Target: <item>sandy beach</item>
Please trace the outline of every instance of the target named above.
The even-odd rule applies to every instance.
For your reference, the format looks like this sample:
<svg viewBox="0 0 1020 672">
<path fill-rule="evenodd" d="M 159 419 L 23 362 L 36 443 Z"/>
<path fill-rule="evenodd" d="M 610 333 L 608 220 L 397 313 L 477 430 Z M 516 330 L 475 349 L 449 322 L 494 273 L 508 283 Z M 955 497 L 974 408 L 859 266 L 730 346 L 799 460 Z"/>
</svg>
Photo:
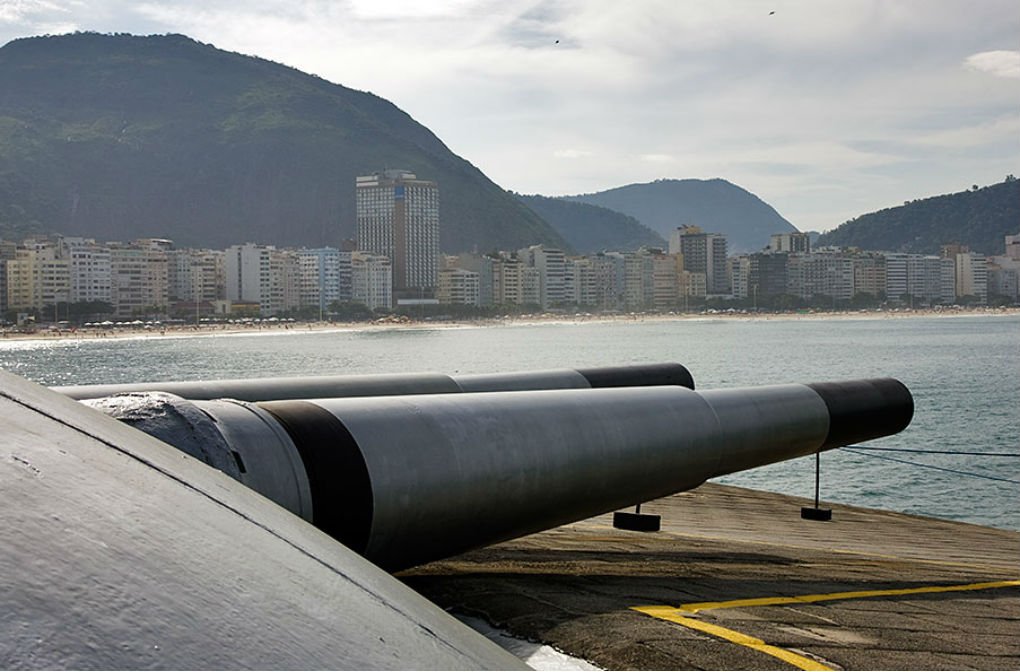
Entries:
<svg viewBox="0 0 1020 672">
<path fill-rule="evenodd" d="M 553 312 L 491 318 L 448 320 L 426 319 L 422 320 L 401 316 L 387 316 L 372 321 L 348 322 L 262 320 L 258 321 L 206 322 L 200 324 L 118 323 L 75 328 L 42 326 L 32 330 L 14 327 L 0 328 L 0 341 L 129 339 L 146 338 L 168 338 L 320 332 L 339 332 L 408 329 L 436 329 L 481 328 L 493 326 L 528 326 L 558 324 L 564 325 L 602 323 L 731 320 L 754 321 L 841 320 L 939 318 L 1020 315 L 1020 307 L 952 307 L 930 309 L 904 309 L 861 311 L 766 313 L 711 311 L 699 313 L 638 313 L 616 314 L 582 313 L 569 314 Z"/>
</svg>

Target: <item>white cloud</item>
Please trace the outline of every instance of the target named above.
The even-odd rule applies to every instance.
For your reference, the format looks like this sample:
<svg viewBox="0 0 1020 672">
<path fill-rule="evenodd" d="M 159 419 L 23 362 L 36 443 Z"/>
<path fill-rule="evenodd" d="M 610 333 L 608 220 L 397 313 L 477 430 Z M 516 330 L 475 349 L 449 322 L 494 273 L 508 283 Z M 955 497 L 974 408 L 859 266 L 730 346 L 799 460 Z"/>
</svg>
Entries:
<svg viewBox="0 0 1020 672">
<path fill-rule="evenodd" d="M 593 152 L 584 150 L 570 149 L 563 149 L 561 150 L 557 150 L 553 152 L 553 157 L 561 159 L 573 159 L 589 157 L 593 155 Z"/>
<path fill-rule="evenodd" d="M 80 8 L 81 3 L 77 0 L 70 2 L 58 2 L 50 0 L 0 0 L 0 23 L 22 24 L 31 23 L 40 18 L 51 25 L 57 23 L 52 20 L 51 14 L 66 15 L 76 9 Z"/>
<path fill-rule="evenodd" d="M 965 62 L 970 68 L 997 76 L 1011 78 L 1020 78 L 1020 51 L 997 50 L 974 54 L 968 57 Z"/>
<path fill-rule="evenodd" d="M 643 154 L 639 156 L 640 160 L 652 163 L 667 164 L 676 162 L 676 158 L 672 155 L 659 153 L 652 153 L 648 154 Z"/>
<path fill-rule="evenodd" d="M 918 136 L 915 140 L 916 144 L 945 148 L 963 149 L 968 148 L 975 148 L 991 145 L 1020 145 L 1020 114 L 1011 114 L 977 124 L 960 126 L 942 130 Z"/>
<path fill-rule="evenodd" d="M 394 20 L 451 17 L 457 17 L 461 15 L 473 5 L 477 4 L 476 0 L 432 0 L 425 2 L 418 0 L 348 0 L 347 4 L 355 17 L 370 19 L 385 19 Z"/>
</svg>

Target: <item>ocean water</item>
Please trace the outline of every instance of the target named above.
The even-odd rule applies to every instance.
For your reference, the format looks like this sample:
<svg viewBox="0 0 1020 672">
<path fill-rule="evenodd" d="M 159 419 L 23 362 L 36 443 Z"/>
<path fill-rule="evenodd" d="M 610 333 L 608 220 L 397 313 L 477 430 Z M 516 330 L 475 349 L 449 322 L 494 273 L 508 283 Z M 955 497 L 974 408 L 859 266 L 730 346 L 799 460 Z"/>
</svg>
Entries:
<svg viewBox="0 0 1020 672">
<path fill-rule="evenodd" d="M 821 498 L 824 502 L 854 504 L 1020 530 L 1020 394 L 1020 315 L 887 318 L 794 319 L 790 318 L 654 320 L 527 324 L 475 327 L 308 331 L 298 328 L 236 335 L 174 336 L 114 340 L 0 341 L 0 367 L 47 385 L 203 379 L 266 376 L 417 372 L 470 373 L 676 361 L 689 367 L 700 389 L 892 376 L 906 384 L 916 400 L 913 424 L 901 434 L 867 443 L 871 446 L 924 450 L 1011 453 L 1012 457 L 887 452 L 860 454 L 841 449 L 822 454 Z M 814 457 L 808 457 L 725 477 L 720 482 L 809 497 L 814 493 Z"/>
</svg>

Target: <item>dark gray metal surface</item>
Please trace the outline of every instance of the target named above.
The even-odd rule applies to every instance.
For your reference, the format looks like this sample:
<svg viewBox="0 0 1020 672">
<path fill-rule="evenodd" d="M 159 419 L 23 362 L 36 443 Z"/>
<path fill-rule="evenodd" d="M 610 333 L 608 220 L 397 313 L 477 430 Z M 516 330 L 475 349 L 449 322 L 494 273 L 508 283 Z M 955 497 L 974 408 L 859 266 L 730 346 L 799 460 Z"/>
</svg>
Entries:
<svg viewBox="0 0 1020 672">
<path fill-rule="evenodd" d="M 313 401 L 339 419 L 354 438 L 367 466 L 370 484 L 372 519 L 364 555 L 386 569 L 402 568 L 595 515 L 700 485 L 711 472 L 721 449 L 713 410 L 695 392 L 679 387 L 586 390 L 499 392 L 481 395 L 442 395 Z M 264 404 L 271 413 L 279 412 L 275 404 Z"/>
<path fill-rule="evenodd" d="M 400 569 L 697 487 L 709 478 L 805 455 L 841 445 L 839 437 L 872 438 L 902 430 L 909 422 L 913 404 L 908 390 L 897 381 L 879 380 L 825 384 L 827 399 L 809 385 L 781 385 L 697 393 L 680 386 L 526 391 L 276 401 L 257 404 L 280 424 L 274 428 L 267 418 L 220 417 L 217 426 L 228 431 L 230 422 L 242 422 L 246 439 L 272 445 L 257 438 L 260 431 L 289 435 L 307 474 L 315 525 L 386 569 Z M 859 428 L 862 416 L 873 420 L 873 428 Z M 262 490 L 275 500 L 275 491 Z"/>
<path fill-rule="evenodd" d="M 245 401 L 354 397 L 522 390 L 665 385 L 678 385 L 694 389 L 694 381 L 686 367 L 675 363 L 656 363 L 580 369 L 564 369 L 501 373 L 465 374 L 454 376 L 430 373 L 316 376 L 205 381 L 157 382 L 122 384 L 66 386 L 52 388 L 75 399 L 93 399 L 121 394 L 157 391 L 170 393 L 187 399 L 206 400 L 227 398 Z"/>
<path fill-rule="evenodd" d="M 590 387 L 588 380 L 577 371 L 570 369 L 559 369 L 557 370 L 516 372 L 508 373 L 464 374 L 454 377 L 461 392 L 469 393 L 475 392 L 514 391 L 549 389 L 585 389 Z"/>
<path fill-rule="evenodd" d="M 811 454 L 819 448 L 829 429 L 830 419 L 824 402 L 807 385 L 791 384 L 756 388 L 709 390 L 700 393 L 713 410 L 717 420 L 720 434 L 725 440 L 719 444 L 718 461 L 711 474 L 706 479 Z"/>
<path fill-rule="evenodd" d="M 75 399 L 90 399 L 126 393 L 156 391 L 167 392 L 187 399 L 206 400 L 227 398 L 245 401 L 257 401 L 273 399 L 297 399 L 327 397 L 347 397 L 410 394 L 454 393 L 461 391 L 452 378 L 443 374 L 419 373 L 411 374 L 349 375 L 266 378 L 204 381 L 159 382 L 99 385 L 64 386 L 53 389 Z"/>
<path fill-rule="evenodd" d="M 0 568 L 0 668 L 67 669 L 505 669 L 522 667 L 519 661 L 461 624 L 394 579 L 305 522 L 218 471 L 157 440 L 67 398 L 5 372 L 0 372 Z"/>
<path fill-rule="evenodd" d="M 365 548 L 354 547 L 379 565 L 394 570 L 589 517 L 695 487 L 714 476 L 812 453 L 823 444 L 829 428 L 827 407 L 813 390 L 803 385 L 786 385 L 699 394 L 681 387 L 624 388 L 592 390 L 511 392 L 477 395 L 444 395 L 312 401 L 339 419 L 357 445 L 367 468 L 368 486 L 337 481 L 335 487 L 358 489 L 371 499 L 360 504 L 372 512 Z M 274 415 L 285 414 L 288 401 L 262 405 Z"/>
</svg>

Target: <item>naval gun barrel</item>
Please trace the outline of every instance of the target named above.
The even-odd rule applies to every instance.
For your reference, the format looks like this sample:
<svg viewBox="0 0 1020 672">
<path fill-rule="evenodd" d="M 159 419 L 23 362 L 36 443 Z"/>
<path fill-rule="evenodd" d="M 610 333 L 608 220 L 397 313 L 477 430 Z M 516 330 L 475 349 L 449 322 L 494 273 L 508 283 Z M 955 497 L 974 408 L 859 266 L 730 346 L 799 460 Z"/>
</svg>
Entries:
<svg viewBox="0 0 1020 672">
<path fill-rule="evenodd" d="M 795 384 L 696 392 L 679 386 L 557 390 L 274 401 L 255 404 L 230 400 L 192 401 L 168 399 L 208 426 L 170 431 L 137 418 L 130 423 L 192 454 L 219 452 L 225 470 L 387 570 L 401 569 L 694 488 L 711 478 L 902 431 L 913 417 L 913 400 L 905 385 L 891 378 L 832 383 Z M 194 437 L 216 435 L 222 440 L 214 452 L 209 440 L 196 449 Z M 124 403 L 125 397 L 87 402 L 97 406 Z"/>
<path fill-rule="evenodd" d="M 686 367 L 677 363 L 652 363 L 648 364 L 501 373 L 465 374 L 452 376 L 438 373 L 418 373 L 318 376 L 115 384 L 60 386 L 52 389 L 78 400 L 106 397 L 118 394 L 157 391 L 171 393 L 186 399 L 205 400 L 226 398 L 252 402 L 273 400 L 352 397 L 555 389 L 577 389 L 664 385 L 677 385 L 694 389 L 694 380 Z"/>
</svg>

